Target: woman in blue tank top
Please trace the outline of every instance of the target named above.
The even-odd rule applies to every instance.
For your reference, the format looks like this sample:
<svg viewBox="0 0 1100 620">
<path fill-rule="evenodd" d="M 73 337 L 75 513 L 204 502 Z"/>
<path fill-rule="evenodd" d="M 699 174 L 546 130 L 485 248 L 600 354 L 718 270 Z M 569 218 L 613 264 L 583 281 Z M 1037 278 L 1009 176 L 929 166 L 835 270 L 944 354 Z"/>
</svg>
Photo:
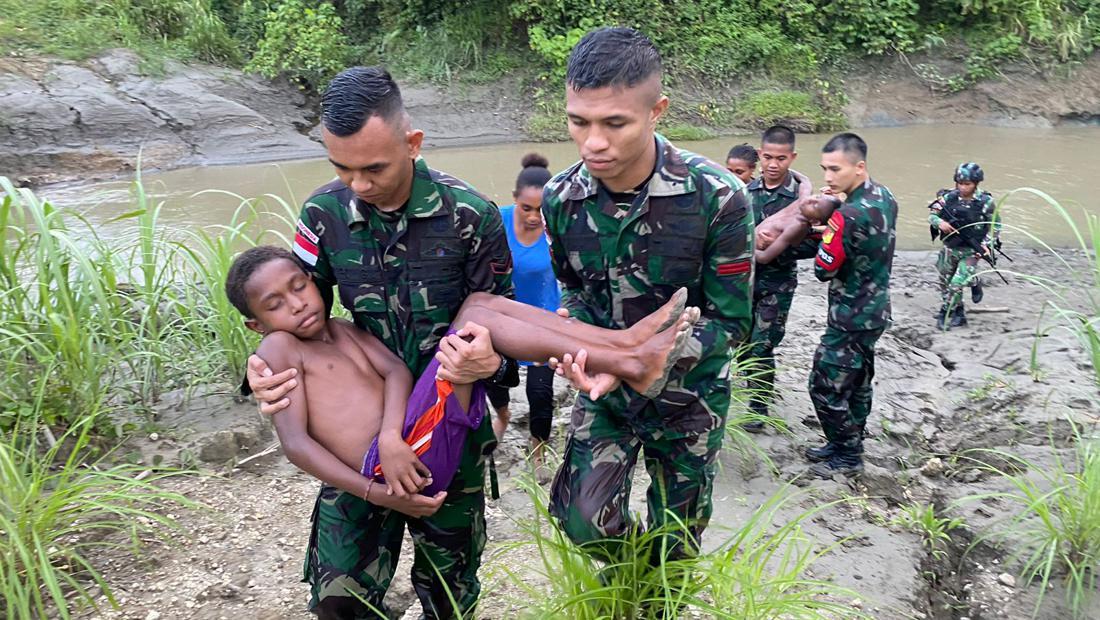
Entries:
<svg viewBox="0 0 1100 620">
<path fill-rule="evenodd" d="M 560 293 L 551 264 L 548 241 L 546 236 L 541 210 L 543 188 L 551 177 L 548 159 L 532 152 L 521 159 L 522 170 L 518 176 L 513 194 L 515 203 L 500 209 L 513 261 L 513 278 L 516 300 L 553 312 L 560 306 Z M 526 368 L 526 392 L 530 406 L 530 425 L 532 456 L 541 478 L 543 445 L 549 440 L 553 414 L 553 369 L 521 362 Z M 502 437 L 510 418 L 508 389 L 487 385 L 490 400 L 497 414 L 493 426 L 498 438 Z"/>
</svg>

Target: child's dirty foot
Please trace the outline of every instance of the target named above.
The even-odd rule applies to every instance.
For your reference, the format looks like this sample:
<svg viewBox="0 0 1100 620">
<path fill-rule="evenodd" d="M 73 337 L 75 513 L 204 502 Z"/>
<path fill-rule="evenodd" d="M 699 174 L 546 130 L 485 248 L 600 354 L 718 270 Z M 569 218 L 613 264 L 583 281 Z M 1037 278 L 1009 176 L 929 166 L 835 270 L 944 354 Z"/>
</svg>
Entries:
<svg viewBox="0 0 1100 620">
<path fill-rule="evenodd" d="M 640 354 L 644 371 L 641 380 L 626 383 L 646 398 L 655 398 L 664 389 L 672 368 L 681 357 L 681 353 L 692 332 L 692 327 L 702 314 L 698 308 L 690 307 L 683 312 L 673 328 L 659 333 L 652 338 Z"/>
<path fill-rule="evenodd" d="M 688 295 L 687 288 L 681 287 L 671 297 L 667 302 L 655 311 L 638 321 L 627 330 L 631 335 L 630 342 L 631 346 L 641 346 L 657 334 L 662 332 L 673 326 L 684 311 Z"/>
</svg>

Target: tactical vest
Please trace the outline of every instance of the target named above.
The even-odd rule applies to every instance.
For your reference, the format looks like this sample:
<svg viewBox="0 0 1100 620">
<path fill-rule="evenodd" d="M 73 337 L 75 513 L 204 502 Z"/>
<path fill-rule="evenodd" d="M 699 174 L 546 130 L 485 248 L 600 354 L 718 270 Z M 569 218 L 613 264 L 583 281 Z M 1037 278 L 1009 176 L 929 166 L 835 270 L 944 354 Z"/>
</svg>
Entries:
<svg viewBox="0 0 1100 620">
<path fill-rule="evenodd" d="M 980 240 L 984 238 L 988 231 L 988 225 L 984 212 L 983 204 L 980 200 L 982 194 L 976 193 L 971 205 L 964 204 L 957 190 L 951 190 L 942 196 L 945 204 L 940 214 L 945 213 L 956 229 L 966 229 L 962 232 L 968 237 Z M 950 247 L 956 248 L 964 245 L 963 240 L 957 235 L 951 235 L 944 242 Z"/>
<path fill-rule="evenodd" d="M 454 222 L 454 205 L 443 195 L 445 209 L 430 217 L 406 217 L 406 228 L 400 237 L 388 239 L 386 245 L 394 246 L 402 242 L 406 249 L 399 266 L 387 266 L 384 259 L 386 246 L 357 238 L 361 233 L 351 235 L 350 241 L 362 254 L 362 264 L 351 266 L 333 265 L 333 273 L 344 304 L 380 323 L 388 325 L 393 332 L 403 334 L 413 330 L 419 333 L 432 332 L 436 328 L 434 319 L 426 314 L 445 307 L 447 316 L 455 316 L 467 293 L 464 267 L 470 252 L 470 239 L 461 239 Z M 398 294 L 403 280 L 409 290 L 410 324 L 395 326 L 386 295 Z M 348 187 L 328 192 L 342 205 L 348 205 L 354 194 Z M 376 301 L 371 304 L 364 296 Z"/>
<path fill-rule="evenodd" d="M 702 306 L 704 298 L 700 280 L 708 225 L 702 218 L 704 192 L 696 191 L 684 195 L 648 197 L 649 210 L 642 218 L 650 232 L 638 234 L 633 247 L 632 260 L 618 265 L 618 273 L 635 272 L 645 274 L 652 286 L 666 289 L 665 299 L 680 287 L 688 287 L 688 304 Z M 559 241 L 570 257 L 571 265 L 588 287 L 610 297 L 609 282 L 610 261 L 619 259 L 617 234 L 609 249 L 616 254 L 610 257 L 603 252 L 600 239 L 589 224 L 584 200 L 567 200 L 564 205 L 567 212 L 576 215 Z M 658 308 L 656 303 L 640 303 L 640 298 L 623 304 L 623 323 L 628 327 Z M 632 226 L 639 226 L 636 219 Z"/>
</svg>

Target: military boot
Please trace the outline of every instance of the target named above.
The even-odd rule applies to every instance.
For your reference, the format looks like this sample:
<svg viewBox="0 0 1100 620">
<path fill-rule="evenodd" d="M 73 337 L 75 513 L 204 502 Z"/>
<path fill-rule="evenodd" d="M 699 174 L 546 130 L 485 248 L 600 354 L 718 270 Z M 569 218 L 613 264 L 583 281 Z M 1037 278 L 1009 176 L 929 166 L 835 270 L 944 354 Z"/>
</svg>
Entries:
<svg viewBox="0 0 1100 620">
<path fill-rule="evenodd" d="M 950 324 L 951 327 L 963 327 L 968 325 L 965 312 L 965 308 L 961 305 L 960 305 L 954 309 L 951 317 Z"/>
<path fill-rule="evenodd" d="M 855 450 L 847 449 L 837 446 L 833 454 L 827 460 L 810 465 L 808 471 L 811 475 L 821 478 L 830 479 L 837 474 L 841 474 L 847 477 L 853 477 L 861 474 L 864 468 L 861 454 L 862 450 Z"/>
<path fill-rule="evenodd" d="M 984 292 L 980 278 L 975 278 L 974 282 L 971 287 L 971 296 L 973 303 L 977 304 L 981 302 L 984 296 Z"/>
<path fill-rule="evenodd" d="M 946 317 L 947 317 L 947 311 L 946 306 L 942 306 L 936 316 L 936 325 L 938 330 L 944 331 L 948 329 Z"/>
<path fill-rule="evenodd" d="M 822 446 L 805 448 L 804 452 L 805 458 L 811 462 L 816 463 L 827 461 L 835 452 L 835 445 L 831 442 L 826 442 L 826 444 Z"/>
<path fill-rule="evenodd" d="M 764 432 L 766 424 L 764 420 L 758 419 L 753 419 L 740 424 L 741 428 L 747 432 L 754 433 L 760 433 Z M 750 400 L 749 405 L 750 412 L 761 417 L 768 417 L 769 413 L 767 404 L 761 401 L 755 400 Z"/>
</svg>

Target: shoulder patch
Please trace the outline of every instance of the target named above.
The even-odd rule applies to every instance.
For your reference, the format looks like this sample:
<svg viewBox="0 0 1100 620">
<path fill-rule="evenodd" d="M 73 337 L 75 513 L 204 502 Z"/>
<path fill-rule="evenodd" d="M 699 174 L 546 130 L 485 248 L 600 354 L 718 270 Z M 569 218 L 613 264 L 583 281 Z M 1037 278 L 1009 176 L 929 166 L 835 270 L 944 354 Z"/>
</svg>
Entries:
<svg viewBox="0 0 1100 620">
<path fill-rule="evenodd" d="M 293 243 L 293 252 L 298 258 L 311 267 L 315 267 L 319 257 L 318 236 L 311 231 L 301 220 L 298 220 L 296 227 L 296 232 Z"/>
<path fill-rule="evenodd" d="M 834 271 L 840 268 L 846 257 L 843 240 L 845 221 L 842 214 L 839 210 L 834 212 L 828 221 L 826 229 L 823 234 L 821 243 L 815 261 L 815 265 L 827 271 Z"/>
<path fill-rule="evenodd" d="M 725 276 L 742 274 L 751 271 L 752 266 L 750 259 L 746 259 L 719 264 L 716 270 L 718 276 Z"/>
</svg>

